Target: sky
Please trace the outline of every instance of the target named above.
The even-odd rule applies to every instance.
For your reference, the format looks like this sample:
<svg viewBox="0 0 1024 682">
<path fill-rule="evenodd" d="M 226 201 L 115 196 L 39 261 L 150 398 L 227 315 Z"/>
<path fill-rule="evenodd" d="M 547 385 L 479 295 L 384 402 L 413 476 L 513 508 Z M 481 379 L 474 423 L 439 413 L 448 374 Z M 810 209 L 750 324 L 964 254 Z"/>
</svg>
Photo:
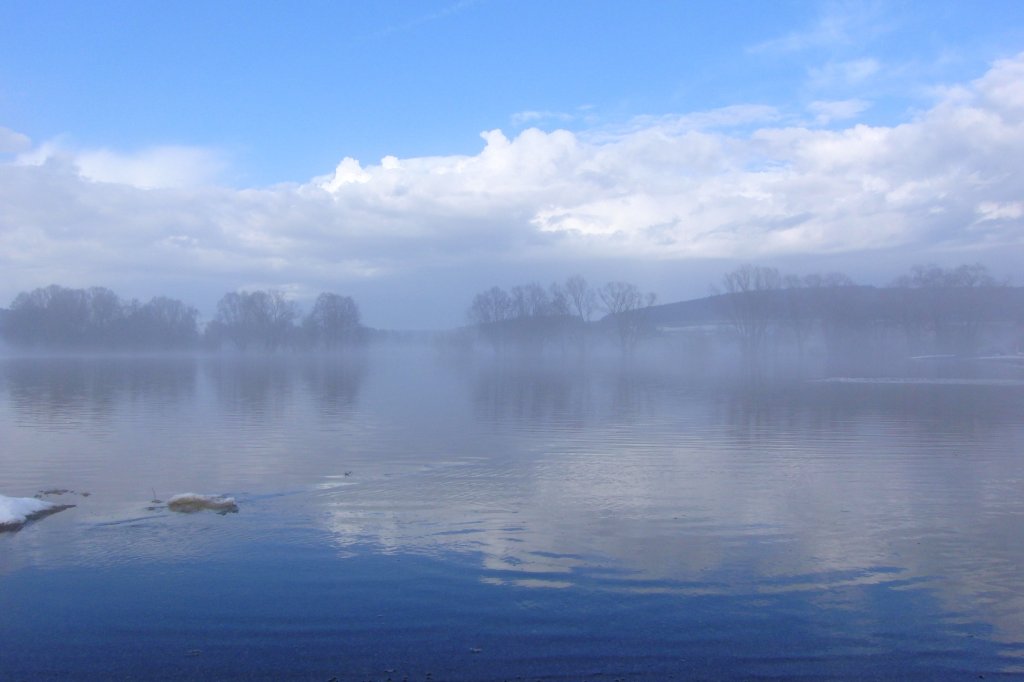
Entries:
<svg viewBox="0 0 1024 682">
<path fill-rule="evenodd" d="M 798 274 L 839 270 L 866 284 L 884 285 L 916 263 L 982 262 L 1017 285 L 1024 280 L 1024 22 L 1023 2 L 540 2 L 503 0 L 255 3 L 249 2 L 67 2 L 0 0 L 0 306 L 38 285 L 107 286 L 126 297 L 174 296 L 196 305 L 207 319 L 225 291 L 279 288 L 306 307 L 320 290 L 354 296 L 368 325 L 390 328 L 441 328 L 462 324 L 472 296 L 485 288 L 585 275 L 591 283 L 630 280 L 667 302 L 706 295 L 725 272 L 743 263 L 770 265 Z"/>
</svg>

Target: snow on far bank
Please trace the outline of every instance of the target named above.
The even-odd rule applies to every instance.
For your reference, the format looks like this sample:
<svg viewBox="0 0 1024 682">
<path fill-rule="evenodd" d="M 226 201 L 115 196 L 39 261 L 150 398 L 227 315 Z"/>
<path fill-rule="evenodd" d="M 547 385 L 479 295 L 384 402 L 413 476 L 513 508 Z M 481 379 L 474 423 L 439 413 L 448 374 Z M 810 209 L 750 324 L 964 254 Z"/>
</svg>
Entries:
<svg viewBox="0 0 1024 682">
<path fill-rule="evenodd" d="M 921 385 L 974 386 L 1008 386 L 1013 387 L 1024 386 L 1024 380 L 1014 379 L 982 378 L 949 378 L 917 377 L 832 377 L 820 379 L 811 379 L 811 383 L 867 384 L 906 385 L 906 386 Z"/>
<path fill-rule="evenodd" d="M 53 503 L 35 498 L 13 498 L 0 495 L 0 530 L 9 530 L 19 528 L 28 521 L 64 509 L 67 505 L 57 505 Z"/>
<path fill-rule="evenodd" d="M 191 493 L 184 493 L 171 497 L 168 501 L 167 505 L 170 510 L 185 513 L 191 513 L 206 510 L 211 510 L 223 514 L 237 512 L 238 508 L 235 498 Z"/>
</svg>

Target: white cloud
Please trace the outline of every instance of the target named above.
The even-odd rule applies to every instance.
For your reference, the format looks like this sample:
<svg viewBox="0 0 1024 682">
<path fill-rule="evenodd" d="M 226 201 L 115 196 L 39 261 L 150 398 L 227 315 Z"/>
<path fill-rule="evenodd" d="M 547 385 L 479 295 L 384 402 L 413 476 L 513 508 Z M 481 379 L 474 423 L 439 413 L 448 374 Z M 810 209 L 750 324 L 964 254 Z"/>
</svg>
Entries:
<svg viewBox="0 0 1024 682">
<path fill-rule="evenodd" d="M 876 59 L 868 57 L 845 61 L 831 61 L 819 67 L 809 69 L 809 77 L 811 86 L 817 88 L 843 87 L 860 85 L 875 76 L 881 70 L 881 63 Z"/>
<path fill-rule="evenodd" d="M 527 110 L 519 112 L 513 113 L 510 118 L 511 123 L 514 128 L 520 128 L 527 125 L 536 124 L 544 122 L 567 122 L 573 120 L 574 116 L 571 114 L 563 112 Z"/>
<path fill-rule="evenodd" d="M 657 116 L 637 116 L 624 125 L 613 126 L 601 128 L 585 133 L 586 139 L 596 142 L 614 141 L 632 133 L 641 133 L 645 131 L 657 130 L 669 135 L 676 135 L 689 131 L 730 128 L 741 128 L 765 124 L 778 121 L 782 116 L 779 110 L 773 106 L 753 104 L 733 105 L 705 111 Z"/>
<path fill-rule="evenodd" d="M 370 174 L 363 170 L 358 160 L 346 156 L 339 164 L 330 180 L 322 183 L 322 186 L 329 191 L 337 191 L 343 186 L 349 184 L 360 184 L 369 182 L 371 178 Z M 389 170 L 393 169 L 396 160 L 390 161 L 395 157 L 386 157 L 388 164 L 382 163 L 382 168 Z"/>
<path fill-rule="evenodd" d="M 10 129 L 0 126 L 0 154 L 5 154 L 22 152 L 31 147 L 31 141 L 27 136 Z"/>
<path fill-rule="evenodd" d="M 1024 111 L 1024 89 L 1021 85 L 1024 80 L 1024 58 L 1018 56 L 1017 58 L 1000 60 L 975 84 L 975 88 L 980 95 L 984 105 L 995 109 L 1001 113 L 1009 115 L 1021 115 Z"/>
<path fill-rule="evenodd" d="M 202 186 L 219 169 L 217 155 L 189 148 L 160 148 L 134 154 L 67 150 L 65 143 L 42 144 L 0 168 L 0 264 L 5 273 L 7 301 L 20 289 L 51 283 L 112 284 L 119 273 L 199 278 L 227 289 L 249 282 L 307 283 L 310 287 L 414 273 L 418 267 L 485 268 L 497 262 L 596 259 L 671 260 L 714 258 L 764 259 L 803 254 L 873 253 L 892 247 L 922 253 L 929 249 L 988 248 L 1003 254 L 1024 250 L 1024 230 L 1018 209 L 1024 186 L 1017 159 L 1024 157 L 1024 57 L 999 61 L 980 79 L 952 88 L 930 109 L 896 126 L 807 127 L 769 107 L 743 106 L 676 116 L 638 119 L 624 127 L 583 132 L 526 130 L 510 138 L 497 129 L 482 134 L 483 146 L 478 154 L 408 158 L 386 157 L 375 165 L 344 158 L 334 173 L 303 184 L 250 189 Z M 811 110 L 831 121 L 856 115 L 866 104 L 858 100 L 814 103 Z"/>
<path fill-rule="evenodd" d="M 226 166 L 219 154 L 203 148 L 172 146 L 150 148 L 134 154 L 121 154 L 106 150 L 87 151 L 76 156 L 76 162 L 83 176 L 94 181 L 126 184 L 141 188 L 191 187 L 214 183 Z"/>
<path fill-rule="evenodd" d="M 787 53 L 826 48 L 830 49 L 861 43 L 889 31 L 890 24 L 883 15 L 883 7 L 877 3 L 855 2 L 833 2 L 824 4 L 822 13 L 815 21 L 805 28 L 760 43 L 750 47 L 749 51 L 755 53 Z"/>
<path fill-rule="evenodd" d="M 976 222 L 1009 220 L 1014 221 L 1020 220 L 1024 215 L 1024 202 L 1017 201 L 1004 203 L 994 202 L 983 202 L 976 207 L 976 212 L 979 217 Z"/>
<path fill-rule="evenodd" d="M 220 152 L 204 148 L 170 145 L 152 147 L 129 153 L 118 152 L 106 149 L 74 149 L 63 140 L 57 139 L 25 151 L 17 157 L 17 163 L 25 165 L 40 165 L 50 162 L 68 164 L 75 167 L 82 178 L 98 182 L 126 185 L 142 189 L 198 187 L 216 182 L 227 166 Z"/>
<path fill-rule="evenodd" d="M 815 122 L 820 125 L 826 125 L 834 121 L 851 119 L 855 117 L 870 107 L 870 103 L 860 99 L 848 99 L 844 100 L 824 101 L 814 101 L 807 107 L 815 116 Z"/>
</svg>

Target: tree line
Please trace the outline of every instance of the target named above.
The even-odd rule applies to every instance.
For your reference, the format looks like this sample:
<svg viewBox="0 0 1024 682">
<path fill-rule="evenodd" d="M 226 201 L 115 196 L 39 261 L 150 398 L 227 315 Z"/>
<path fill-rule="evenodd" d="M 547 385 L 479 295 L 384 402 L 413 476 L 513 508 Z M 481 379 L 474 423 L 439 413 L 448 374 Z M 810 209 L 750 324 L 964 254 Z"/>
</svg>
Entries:
<svg viewBox="0 0 1024 682">
<path fill-rule="evenodd" d="M 610 339 L 627 355 L 644 339 L 682 337 L 697 338 L 717 348 L 732 347 L 747 361 L 763 360 L 767 353 L 783 350 L 801 358 L 812 352 L 834 358 L 889 354 L 938 354 L 965 355 L 980 352 L 986 343 L 1013 351 L 1021 347 L 1024 322 L 1024 292 L 996 279 L 983 264 L 969 264 L 947 269 L 934 264 L 916 265 L 885 287 L 859 285 L 844 273 L 785 274 L 776 268 L 749 264 L 725 273 L 709 298 L 655 306 L 654 294 L 643 294 L 636 285 L 614 281 L 593 289 L 579 274 L 545 288 L 536 283 L 515 286 L 507 291 L 495 286 L 474 296 L 466 316 L 478 338 L 498 352 L 580 348 L 599 339 Z"/>
<path fill-rule="evenodd" d="M 653 306 L 656 300 L 655 294 L 642 292 L 635 284 L 614 280 L 594 288 L 580 275 L 573 275 L 561 283 L 555 282 L 546 287 L 534 282 L 513 286 L 507 291 L 495 285 L 473 297 L 467 313 L 469 322 L 495 351 L 502 352 L 514 349 L 519 351 L 536 352 L 553 345 L 564 349 L 570 344 L 584 349 L 592 336 L 608 327 L 623 352 L 630 353 L 642 337 L 654 330 L 647 325 L 643 311 Z M 593 324 L 597 312 L 605 313 L 604 323 Z"/>
<path fill-rule="evenodd" d="M 308 314 L 303 315 L 298 305 L 279 291 L 228 292 L 218 301 L 215 317 L 200 330 L 198 309 L 178 300 L 158 295 L 146 303 L 134 299 L 124 300 L 109 289 L 101 287 L 78 289 L 53 285 L 18 294 L 0 322 L 0 334 L 7 343 L 20 348 L 101 350 L 142 350 L 165 351 L 203 348 L 213 350 L 226 349 L 272 351 L 287 349 L 317 349 L 332 351 L 354 346 L 364 340 L 367 330 L 362 326 L 359 309 L 351 297 L 326 292 L 319 295 Z"/>
<path fill-rule="evenodd" d="M 504 289 L 495 285 L 473 296 L 467 311 L 468 325 L 460 339 L 479 342 L 499 353 L 584 352 L 598 344 L 611 345 L 627 356 L 647 339 L 693 341 L 716 348 L 734 348 L 744 359 L 755 360 L 782 349 L 799 357 L 814 353 L 847 358 L 867 353 L 944 354 L 966 355 L 992 348 L 1019 351 L 1024 344 L 1024 291 L 997 280 L 982 264 L 967 264 L 949 269 L 932 264 L 915 266 L 885 287 L 860 286 L 844 273 L 792 275 L 767 266 L 743 265 L 723 275 L 712 297 L 657 306 L 655 296 L 626 281 L 611 281 L 594 287 L 578 274 L 545 286 L 533 281 Z M 362 325 L 359 308 L 351 297 L 327 292 L 319 294 L 308 313 L 278 290 L 228 292 L 218 301 L 215 316 L 200 328 L 197 309 L 181 301 L 160 295 L 146 302 L 123 299 L 103 286 L 81 289 L 52 285 L 19 294 L 7 310 L 0 309 L 0 337 L 16 348 L 154 351 L 196 349 L 271 352 L 294 349 L 337 351 L 364 343 L 372 332 Z"/>
<path fill-rule="evenodd" d="M 984 343 L 1018 348 L 1024 315 L 1024 292 L 996 279 L 982 264 L 966 264 L 953 268 L 918 264 L 883 288 L 856 285 L 848 276 L 836 272 L 827 275 L 787 276 L 772 267 L 745 265 L 723 276 L 721 293 L 729 324 L 742 355 L 752 359 L 788 341 L 801 356 L 813 340 L 829 356 L 838 357 L 897 351 L 906 354 L 971 355 L 985 350 Z"/>
</svg>

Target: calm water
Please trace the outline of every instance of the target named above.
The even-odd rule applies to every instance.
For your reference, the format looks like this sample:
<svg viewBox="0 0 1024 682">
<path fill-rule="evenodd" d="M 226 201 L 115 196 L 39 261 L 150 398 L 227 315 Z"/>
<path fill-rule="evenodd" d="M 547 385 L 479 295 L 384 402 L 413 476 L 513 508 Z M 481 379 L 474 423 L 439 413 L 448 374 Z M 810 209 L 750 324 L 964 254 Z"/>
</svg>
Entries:
<svg viewBox="0 0 1024 682">
<path fill-rule="evenodd" d="M 1017 369 L 880 381 L 796 381 L 754 384 L 611 366 L 534 369 L 443 364 L 430 357 L 393 356 L 346 364 L 309 360 L 0 360 L 0 494 L 25 497 L 53 487 L 73 490 L 54 499 L 78 506 L 0 537 L 0 680 L 73 679 L 547 680 L 684 679 L 995 679 L 1024 677 L 1024 375 Z M 180 515 L 152 502 L 182 492 L 231 494 L 239 501 L 240 513 Z"/>
</svg>

